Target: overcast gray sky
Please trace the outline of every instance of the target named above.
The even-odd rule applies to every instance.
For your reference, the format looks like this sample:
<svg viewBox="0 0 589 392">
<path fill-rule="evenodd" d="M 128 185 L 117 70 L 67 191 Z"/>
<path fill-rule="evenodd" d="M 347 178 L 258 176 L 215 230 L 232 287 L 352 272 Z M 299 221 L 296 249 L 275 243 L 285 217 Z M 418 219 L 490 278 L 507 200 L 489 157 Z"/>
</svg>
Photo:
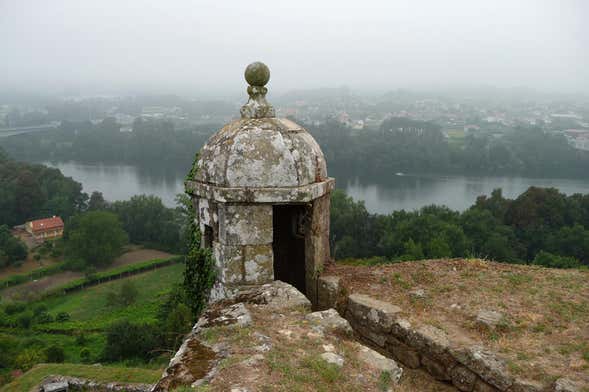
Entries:
<svg viewBox="0 0 589 392">
<path fill-rule="evenodd" d="M 243 70 L 250 61 L 263 60 L 273 71 L 269 87 L 281 91 L 292 88 L 325 87 L 346 85 L 358 89 L 430 88 L 487 85 L 502 87 L 525 86 L 548 91 L 589 92 L 589 0 L 416 0 L 406 1 L 384 0 L 288 0 L 209 1 L 167 0 L 148 1 L 130 0 L 0 0 L 0 88 L 46 92 L 74 88 L 83 93 L 135 90 L 150 92 L 190 94 L 235 92 L 244 89 Z"/>
</svg>

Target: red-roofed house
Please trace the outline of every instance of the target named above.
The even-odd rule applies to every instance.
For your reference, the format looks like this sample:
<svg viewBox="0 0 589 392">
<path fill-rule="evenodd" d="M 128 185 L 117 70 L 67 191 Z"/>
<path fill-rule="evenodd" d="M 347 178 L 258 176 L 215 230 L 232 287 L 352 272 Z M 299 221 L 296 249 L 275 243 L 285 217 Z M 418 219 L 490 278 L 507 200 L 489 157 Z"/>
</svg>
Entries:
<svg viewBox="0 0 589 392">
<path fill-rule="evenodd" d="M 25 226 L 26 231 L 32 235 L 36 240 L 41 240 L 58 238 L 63 235 L 64 224 L 61 218 L 56 216 L 52 216 L 54 217 L 49 218 L 31 221 L 26 223 Z"/>
</svg>

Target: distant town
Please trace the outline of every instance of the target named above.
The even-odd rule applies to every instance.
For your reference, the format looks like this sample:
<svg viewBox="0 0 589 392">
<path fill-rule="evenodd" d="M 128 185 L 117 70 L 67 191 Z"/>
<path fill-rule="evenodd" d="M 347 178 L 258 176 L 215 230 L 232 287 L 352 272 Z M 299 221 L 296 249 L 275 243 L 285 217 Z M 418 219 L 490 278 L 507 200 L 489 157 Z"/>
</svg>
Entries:
<svg viewBox="0 0 589 392">
<path fill-rule="evenodd" d="M 589 151 L 589 98 L 550 96 L 530 96 L 523 94 L 466 94 L 429 94 L 400 90 L 378 95 L 360 95 L 345 87 L 341 88 L 295 91 L 272 98 L 279 116 L 295 118 L 309 126 L 318 126 L 326 122 L 336 122 L 360 133 L 380 130 L 382 123 L 388 119 L 396 117 L 432 122 L 440 126 L 443 135 L 449 142 L 459 144 L 468 135 L 501 138 L 518 127 L 533 127 L 548 133 L 562 134 L 574 149 Z M 138 96 L 134 97 L 66 97 L 33 104 L 11 103 L 6 100 L 0 106 L 0 137 L 58 128 L 62 121 L 101 123 L 105 118 L 113 118 L 120 126 L 120 132 L 132 132 L 134 123 L 137 118 L 170 121 L 176 129 L 190 129 L 196 125 L 225 123 L 235 117 L 241 102 L 226 100 L 194 100 L 173 96 Z"/>
</svg>

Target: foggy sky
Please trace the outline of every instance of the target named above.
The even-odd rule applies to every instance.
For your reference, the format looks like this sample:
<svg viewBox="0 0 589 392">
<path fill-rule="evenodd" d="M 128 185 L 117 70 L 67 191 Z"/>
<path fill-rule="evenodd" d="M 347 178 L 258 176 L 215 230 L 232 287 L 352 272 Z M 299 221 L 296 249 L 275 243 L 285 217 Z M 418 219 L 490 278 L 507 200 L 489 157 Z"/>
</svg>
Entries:
<svg viewBox="0 0 589 392">
<path fill-rule="evenodd" d="M 272 73 L 269 87 L 273 92 L 296 88 L 346 86 L 356 89 L 375 89 L 469 87 L 484 85 L 506 88 L 523 86 L 545 91 L 589 93 L 589 2 L 582 0 L 499 0 L 487 1 L 465 0 L 400 1 L 390 0 L 295 0 L 191 1 L 169 0 L 149 1 L 127 0 L 0 0 L 0 89 L 59 93 L 71 88 L 83 94 L 122 91 L 218 95 L 244 91 L 243 70 L 249 62 L 260 60 L 269 65 Z"/>
</svg>

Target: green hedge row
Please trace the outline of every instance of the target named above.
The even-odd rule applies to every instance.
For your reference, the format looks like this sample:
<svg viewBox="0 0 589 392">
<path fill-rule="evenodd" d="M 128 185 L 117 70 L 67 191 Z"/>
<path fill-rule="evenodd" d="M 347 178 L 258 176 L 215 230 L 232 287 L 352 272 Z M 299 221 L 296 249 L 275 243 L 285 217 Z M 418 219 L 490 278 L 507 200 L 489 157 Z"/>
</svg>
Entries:
<svg viewBox="0 0 589 392">
<path fill-rule="evenodd" d="M 25 274 L 12 275 L 0 280 L 0 289 L 2 289 L 24 283 L 47 276 L 60 272 L 65 270 L 65 262 L 61 262 L 50 266 L 40 268 Z"/>
<path fill-rule="evenodd" d="M 174 256 L 167 259 L 155 259 L 146 261 L 123 266 L 104 271 L 101 271 L 83 278 L 77 279 L 69 282 L 52 290 L 48 295 L 63 293 L 65 294 L 70 292 L 79 290 L 85 287 L 91 286 L 117 279 L 127 276 L 177 263 L 184 262 L 184 256 Z"/>
</svg>

